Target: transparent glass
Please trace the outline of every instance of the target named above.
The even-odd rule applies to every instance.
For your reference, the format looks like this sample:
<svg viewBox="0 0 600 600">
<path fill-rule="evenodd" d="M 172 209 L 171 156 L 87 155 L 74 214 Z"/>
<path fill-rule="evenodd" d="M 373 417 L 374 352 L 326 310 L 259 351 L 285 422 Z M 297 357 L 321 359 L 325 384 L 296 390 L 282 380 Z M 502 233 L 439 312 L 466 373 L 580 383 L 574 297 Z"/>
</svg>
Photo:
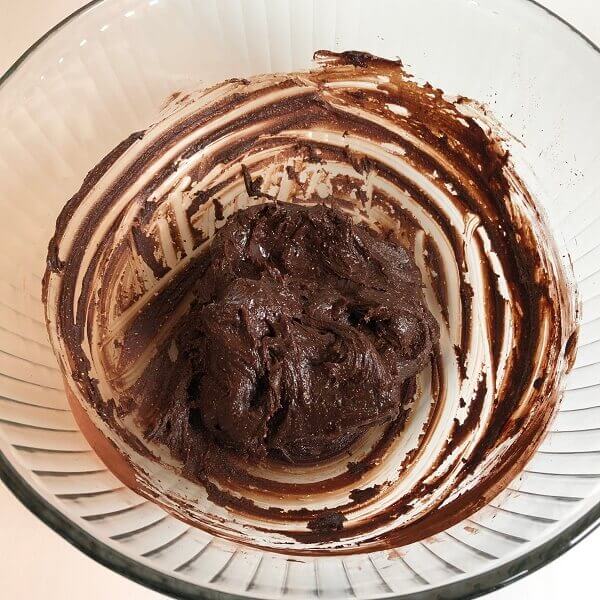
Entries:
<svg viewBox="0 0 600 600">
<path fill-rule="evenodd" d="M 0 85 L 0 429 L 0 475 L 27 506 L 63 536 L 102 563 L 149 586 L 183 598 L 232 596 L 247 597 L 429 597 L 434 592 L 444 598 L 473 596 L 513 580 L 551 560 L 596 526 L 600 517 L 600 247 L 600 153 L 600 52 L 589 41 L 533 2 L 525 0 L 113 0 L 93 3 L 53 30 L 4 76 Z M 236 76 L 308 68 L 314 49 L 358 49 L 389 57 L 401 57 L 410 70 L 452 94 L 459 93 L 486 103 L 516 139 L 509 143 L 514 162 L 546 212 L 565 259 L 572 263 L 582 305 L 578 356 L 559 410 L 540 448 L 518 478 L 492 502 L 470 518 L 444 532 L 415 544 L 377 553 L 327 557 L 289 557 L 234 545 L 187 526 L 126 488 L 104 467 L 77 427 L 66 402 L 61 379 L 47 339 L 40 294 L 46 251 L 57 214 L 93 165 L 126 135 L 149 124 L 171 92 Z"/>
</svg>

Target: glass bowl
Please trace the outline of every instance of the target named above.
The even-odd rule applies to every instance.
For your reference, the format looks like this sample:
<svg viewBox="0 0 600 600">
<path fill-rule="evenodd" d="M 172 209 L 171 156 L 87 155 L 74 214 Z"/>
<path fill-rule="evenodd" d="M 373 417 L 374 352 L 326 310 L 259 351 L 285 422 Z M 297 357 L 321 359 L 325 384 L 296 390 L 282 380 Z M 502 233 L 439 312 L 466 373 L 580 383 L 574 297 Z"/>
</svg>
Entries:
<svg viewBox="0 0 600 600">
<path fill-rule="evenodd" d="M 600 132 L 600 51 L 588 39 L 530 0 L 246 0 L 107 0 L 88 4 L 37 42 L 0 81 L 0 200 L 3 218 L 0 245 L 0 476 L 27 507 L 73 544 L 108 567 L 152 588 L 183 598 L 252 597 L 462 598 L 478 595 L 514 580 L 554 559 L 594 528 L 600 517 L 600 285 L 598 229 L 600 225 L 600 156 L 596 147 Z M 57 366 L 47 338 L 40 293 L 47 246 L 57 214 L 93 165 L 129 133 L 149 125 L 170 93 L 239 76 L 307 68 L 316 49 L 360 49 L 391 58 L 399 56 L 410 71 L 427 77 L 448 93 L 465 95 L 486 103 L 515 138 L 508 145 L 518 169 L 546 213 L 567 265 L 572 265 L 581 301 L 579 347 L 560 407 L 539 449 L 517 478 L 488 505 L 450 529 L 403 548 L 345 556 L 293 557 L 233 544 L 186 525 L 124 487 L 104 466 L 79 430 L 69 408 Z"/>
</svg>

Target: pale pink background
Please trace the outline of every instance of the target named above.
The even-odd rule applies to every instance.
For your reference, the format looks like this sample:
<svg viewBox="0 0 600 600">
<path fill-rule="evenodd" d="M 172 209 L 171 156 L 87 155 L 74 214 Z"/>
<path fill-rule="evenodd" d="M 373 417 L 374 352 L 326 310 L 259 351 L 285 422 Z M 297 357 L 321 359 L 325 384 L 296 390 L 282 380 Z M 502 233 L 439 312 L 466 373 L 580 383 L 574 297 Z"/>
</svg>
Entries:
<svg viewBox="0 0 600 600">
<path fill-rule="evenodd" d="M 100 566 L 74 548 L 30 514 L 0 482 L 0 598 L 7 600 L 47 599 L 52 600 L 72 599 L 99 600 L 159 600 L 167 597 L 146 589 Z M 567 598 L 584 600 L 600 598 L 600 529 L 565 555 L 536 573 L 504 589 L 486 596 L 484 600 L 563 600 Z M 80 0 L 0 0 L 0 73 L 4 72 L 25 49 L 52 26 L 85 3 Z M 540 0 L 545 5 L 565 18 L 600 45 L 600 0 Z"/>
</svg>

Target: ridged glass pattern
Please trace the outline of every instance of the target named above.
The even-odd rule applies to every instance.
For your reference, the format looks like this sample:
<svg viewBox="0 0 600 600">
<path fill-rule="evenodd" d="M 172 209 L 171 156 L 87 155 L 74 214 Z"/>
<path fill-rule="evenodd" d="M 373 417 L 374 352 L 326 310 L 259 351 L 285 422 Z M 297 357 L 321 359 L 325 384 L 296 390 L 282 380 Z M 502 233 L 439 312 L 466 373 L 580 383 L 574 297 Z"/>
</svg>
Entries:
<svg viewBox="0 0 600 600">
<path fill-rule="evenodd" d="M 95 4 L 49 36 L 1 83 L 0 98 L 0 448 L 6 464 L 2 467 L 30 498 L 43 498 L 65 532 L 72 528 L 103 545 L 92 553 L 107 563 L 116 552 L 134 562 L 129 575 L 182 595 L 191 595 L 196 587 L 253 597 L 317 597 L 322 598 L 403 596 L 437 590 L 443 598 L 484 589 L 500 577 L 505 581 L 543 560 L 552 540 L 562 539 L 600 502 L 600 134 L 600 54 L 566 26 L 527 0 L 313 0 L 114 0 Z M 47 338 L 40 295 L 46 248 L 58 212 L 94 164 L 127 134 L 149 124 L 168 95 L 177 90 L 256 73 L 308 68 L 313 51 L 322 48 L 336 50 L 359 49 L 390 57 L 401 56 L 406 66 L 451 93 L 460 93 L 485 102 L 521 143 L 508 141 L 515 161 L 548 215 L 567 262 L 572 263 L 581 303 L 579 350 L 559 410 L 541 447 L 521 474 L 495 500 L 455 527 L 410 546 L 369 554 L 311 558 L 288 557 L 234 545 L 187 526 L 129 490 L 105 468 L 78 429 L 65 398 L 61 377 Z"/>
</svg>

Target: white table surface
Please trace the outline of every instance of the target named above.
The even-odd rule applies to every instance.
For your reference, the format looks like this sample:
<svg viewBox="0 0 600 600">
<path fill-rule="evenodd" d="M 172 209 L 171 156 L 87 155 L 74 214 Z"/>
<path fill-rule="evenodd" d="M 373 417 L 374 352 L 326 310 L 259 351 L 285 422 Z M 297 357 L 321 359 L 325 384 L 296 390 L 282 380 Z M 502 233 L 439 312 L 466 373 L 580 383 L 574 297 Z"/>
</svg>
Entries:
<svg viewBox="0 0 600 600">
<path fill-rule="evenodd" d="M 75 549 L 31 514 L 14 498 L 4 485 L 0 483 L 0 598 L 7 600 L 26 600 L 41 598 L 53 600 L 65 599 L 106 600 L 157 600 L 166 598 L 108 570 Z M 600 597 L 600 566 L 597 561 L 600 554 L 600 529 L 557 560 L 533 574 L 503 589 L 486 596 L 484 600 L 517 600 L 528 599 L 561 600 L 568 598 L 586 600 Z M 0 73 L 4 72 L 27 47 L 56 23 L 85 3 L 81 0 L 0 0 Z M 570 22 L 600 45 L 600 0 L 541 0 L 541 2 Z"/>
</svg>

